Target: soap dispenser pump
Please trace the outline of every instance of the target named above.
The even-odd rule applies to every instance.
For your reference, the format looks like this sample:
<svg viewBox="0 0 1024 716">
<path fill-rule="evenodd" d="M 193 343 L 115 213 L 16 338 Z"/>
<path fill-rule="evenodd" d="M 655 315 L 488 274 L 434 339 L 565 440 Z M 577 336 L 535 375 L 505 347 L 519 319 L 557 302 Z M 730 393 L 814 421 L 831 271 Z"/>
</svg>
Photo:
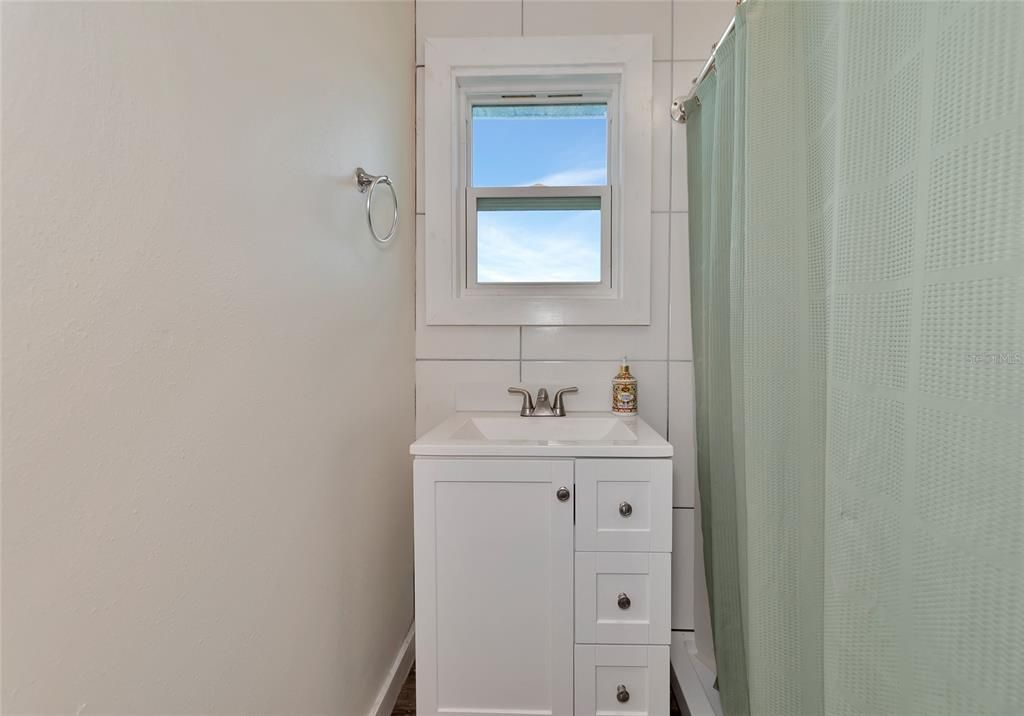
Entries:
<svg viewBox="0 0 1024 716">
<path fill-rule="evenodd" d="M 612 380 L 612 412 L 620 415 L 633 416 L 637 414 L 638 402 L 637 380 L 632 376 L 626 357 L 623 357 L 619 372 Z"/>
</svg>

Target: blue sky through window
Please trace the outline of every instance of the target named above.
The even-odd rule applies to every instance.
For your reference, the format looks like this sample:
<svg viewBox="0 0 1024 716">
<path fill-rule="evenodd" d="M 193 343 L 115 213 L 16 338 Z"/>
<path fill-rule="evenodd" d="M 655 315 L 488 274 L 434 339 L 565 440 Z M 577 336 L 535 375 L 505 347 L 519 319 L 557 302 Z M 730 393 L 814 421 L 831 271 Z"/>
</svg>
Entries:
<svg viewBox="0 0 1024 716">
<path fill-rule="evenodd" d="M 576 210 L 538 211 L 520 210 L 516 211 L 482 211 L 478 213 L 477 268 L 479 283 L 596 283 L 601 281 L 601 218 L 599 210 Z"/>
<path fill-rule="evenodd" d="M 472 185 L 477 187 L 558 186 L 607 185 L 607 106 L 603 104 L 557 104 L 553 105 L 520 105 L 474 106 L 472 112 Z M 477 275 L 480 283 L 527 282 L 560 283 L 601 281 L 601 223 L 599 210 L 535 210 L 525 207 L 516 210 L 482 211 L 477 214 Z"/>
</svg>

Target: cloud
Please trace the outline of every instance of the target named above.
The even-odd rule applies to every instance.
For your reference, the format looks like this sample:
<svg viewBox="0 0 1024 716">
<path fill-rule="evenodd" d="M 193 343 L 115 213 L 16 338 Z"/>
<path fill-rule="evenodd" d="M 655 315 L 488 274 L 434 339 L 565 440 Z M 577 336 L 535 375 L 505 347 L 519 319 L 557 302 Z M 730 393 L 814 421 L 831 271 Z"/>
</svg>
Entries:
<svg viewBox="0 0 1024 716">
<path fill-rule="evenodd" d="M 592 212 L 540 212 L 525 216 L 516 216 L 510 212 L 486 212 L 478 215 L 478 281 L 482 283 L 515 283 L 519 282 L 564 283 L 597 282 L 601 280 L 600 229 L 600 217 Z"/>
<path fill-rule="evenodd" d="M 595 168 L 575 168 L 548 174 L 532 182 L 527 182 L 521 186 L 533 186 L 537 185 L 552 186 L 585 186 L 602 185 L 607 182 L 607 171 L 605 167 Z"/>
</svg>

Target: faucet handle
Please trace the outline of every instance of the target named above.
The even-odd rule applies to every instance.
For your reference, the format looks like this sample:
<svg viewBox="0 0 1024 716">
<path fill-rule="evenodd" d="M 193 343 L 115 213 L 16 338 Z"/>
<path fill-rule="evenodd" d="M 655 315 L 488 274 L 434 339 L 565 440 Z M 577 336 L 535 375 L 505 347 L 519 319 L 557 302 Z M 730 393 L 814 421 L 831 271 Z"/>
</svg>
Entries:
<svg viewBox="0 0 1024 716">
<path fill-rule="evenodd" d="M 557 416 L 564 416 L 565 414 L 563 395 L 567 393 L 578 393 L 578 387 L 572 387 L 562 388 L 556 391 L 553 408 L 554 411 Z"/>
<path fill-rule="evenodd" d="M 509 394 L 521 394 L 523 399 L 520 415 L 524 417 L 530 416 L 534 411 L 534 405 L 532 397 L 530 393 L 527 389 L 520 387 L 510 387 L 507 389 Z"/>
</svg>

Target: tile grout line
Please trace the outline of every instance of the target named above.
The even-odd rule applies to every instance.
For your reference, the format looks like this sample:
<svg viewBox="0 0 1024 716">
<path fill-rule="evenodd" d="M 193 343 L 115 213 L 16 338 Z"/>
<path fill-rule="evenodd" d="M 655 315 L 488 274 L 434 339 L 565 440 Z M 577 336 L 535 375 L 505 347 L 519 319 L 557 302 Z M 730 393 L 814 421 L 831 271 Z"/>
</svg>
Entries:
<svg viewBox="0 0 1024 716">
<path fill-rule="evenodd" d="M 513 357 L 504 358 L 448 357 L 417 357 L 416 361 L 427 362 L 485 362 L 556 363 L 612 363 L 618 365 L 620 358 L 555 358 L 549 357 L 524 360 Z M 691 360 L 676 359 L 668 361 L 661 358 L 640 358 L 630 360 L 630 364 L 639 363 L 663 364 L 680 363 L 692 363 Z"/>
<path fill-rule="evenodd" d="M 414 61 L 413 76 L 414 131 L 413 136 L 413 225 L 413 249 L 414 319 L 413 326 L 414 330 L 413 343 L 414 360 L 413 391 L 413 431 L 415 436 L 418 432 L 417 427 L 417 421 L 419 413 L 419 382 L 416 369 L 419 358 L 417 346 L 419 335 L 418 325 L 420 308 L 418 298 L 418 270 L 417 261 L 419 236 L 417 229 L 418 217 L 422 215 L 417 204 L 419 167 L 417 130 L 419 129 L 415 110 L 417 102 L 418 76 L 420 66 L 417 61 L 418 41 L 419 37 L 418 22 L 419 0 L 413 0 L 413 57 Z"/>
<path fill-rule="evenodd" d="M 673 395 L 671 375 L 672 375 L 671 364 L 673 328 L 673 273 L 672 269 L 673 243 L 673 218 L 672 213 L 673 179 L 675 158 L 674 149 L 674 123 L 670 116 L 669 137 L 668 215 L 669 228 L 667 253 L 668 273 L 667 289 L 666 364 L 666 394 L 665 439 L 671 443 L 671 433 L 672 399 Z M 671 0 L 670 5 L 670 48 L 669 57 L 674 58 L 675 37 L 674 37 L 676 2 Z M 674 79 L 675 65 L 673 61 L 669 66 L 669 92 L 670 102 L 674 91 Z M 668 111 L 668 108 L 659 108 L 658 111 Z"/>
</svg>

